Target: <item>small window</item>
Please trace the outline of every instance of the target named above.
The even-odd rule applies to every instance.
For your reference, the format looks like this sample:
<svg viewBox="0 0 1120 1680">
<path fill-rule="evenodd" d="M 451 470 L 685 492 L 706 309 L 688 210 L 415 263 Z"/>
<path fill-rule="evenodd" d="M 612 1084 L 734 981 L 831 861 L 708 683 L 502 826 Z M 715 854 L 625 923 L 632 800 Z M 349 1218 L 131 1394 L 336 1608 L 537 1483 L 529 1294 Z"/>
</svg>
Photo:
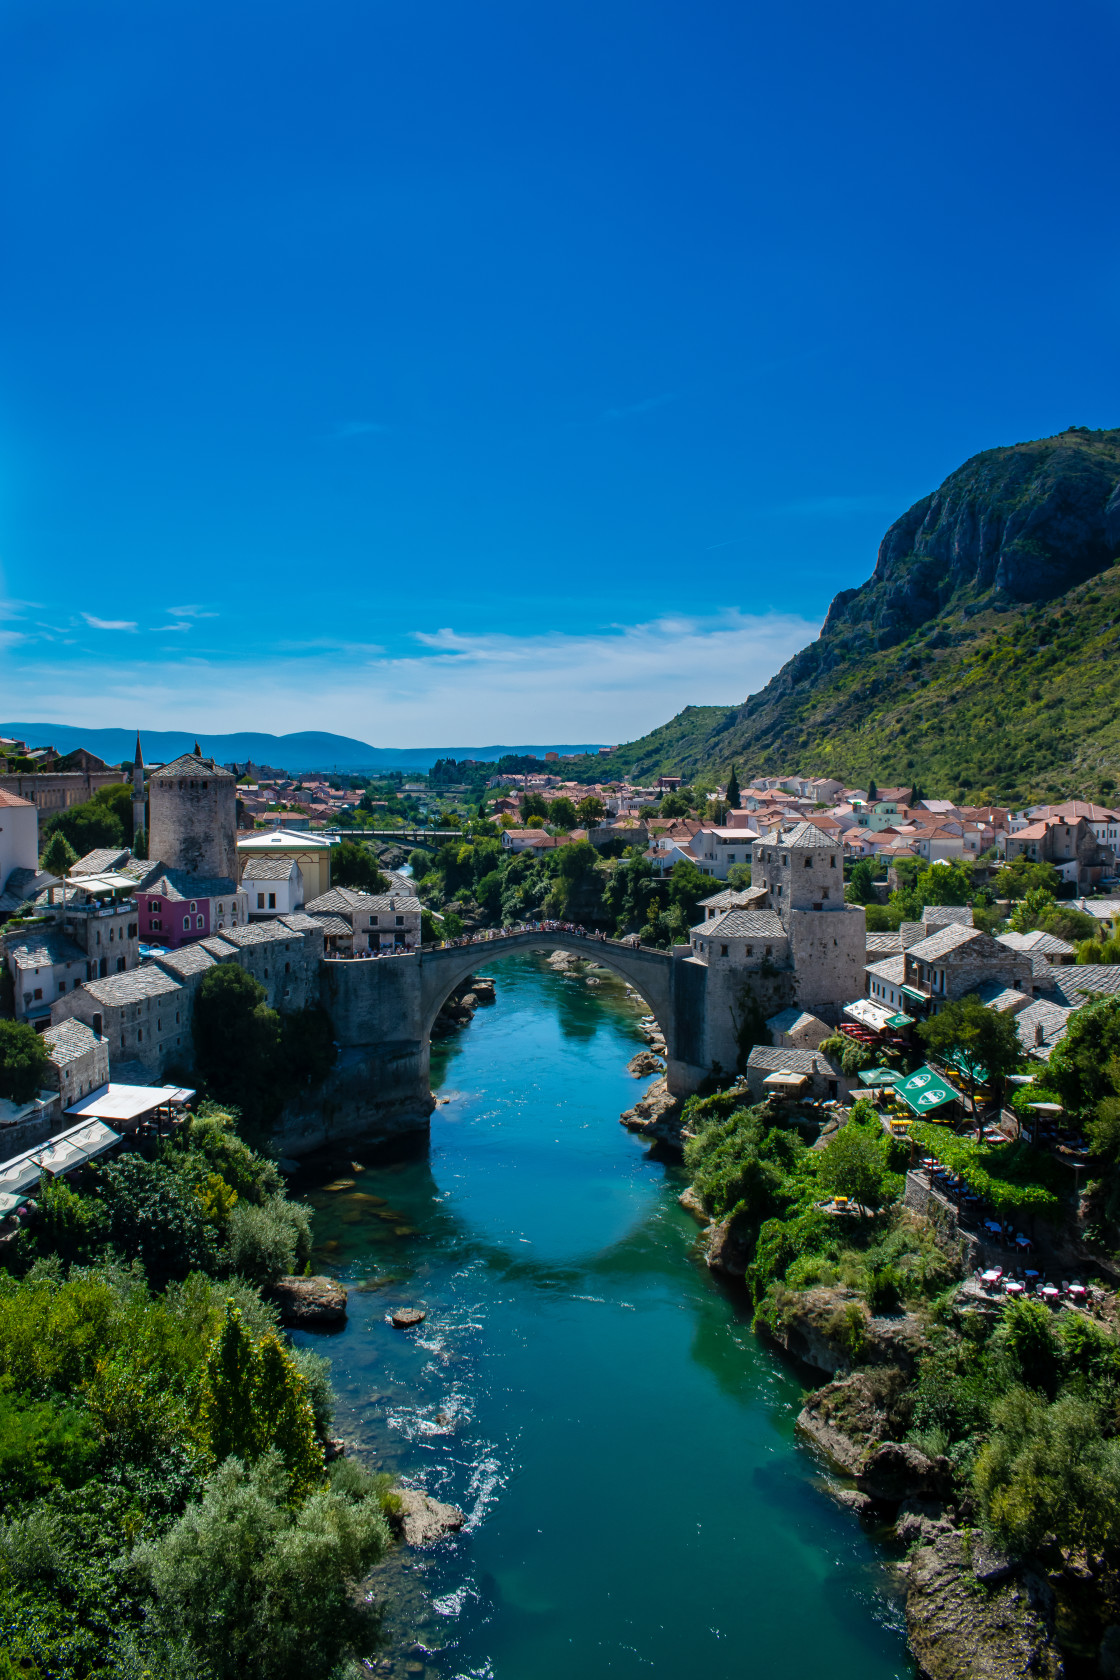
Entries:
<svg viewBox="0 0 1120 1680">
<path fill-rule="evenodd" d="M 747 945 L 745 949 L 745 953 L 747 957 L 753 956 L 753 945 Z"/>
<path fill-rule="evenodd" d="M 202 914 L 199 914 L 196 919 L 196 927 L 201 930 L 204 926 L 204 918 Z"/>
<path fill-rule="evenodd" d="M 190 910 L 193 914 L 197 909 L 197 905 L 196 901 L 191 901 L 190 906 Z"/>
<path fill-rule="evenodd" d="M 765 955 L 768 957 L 772 955 L 772 946 L 768 945 L 765 948 Z"/>
<path fill-rule="evenodd" d="M 58 992 L 60 996 L 66 992 L 66 983 L 64 980 L 60 980 L 58 986 Z"/>
<path fill-rule="evenodd" d="M 43 995 L 42 988 L 34 988 L 33 998 L 37 1001 L 41 1000 Z"/>
<path fill-rule="evenodd" d="M 186 915 L 183 919 L 183 929 L 188 932 L 190 928 L 190 917 Z"/>
<path fill-rule="evenodd" d="M 180 1019 L 180 1015 L 179 1011 L 176 1011 L 175 1019 L 177 1024 L 179 1023 Z"/>
<path fill-rule="evenodd" d="M 117 972 L 126 972 L 126 958 L 122 956 L 117 959 Z"/>
<path fill-rule="evenodd" d="M 285 962 L 285 974 L 290 973 L 291 966 L 289 962 Z"/>
<path fill-rule="evenodd" d="M 157 1031 L 162 1031 L 162 1023 L 161 1018 L 157 1018 Z"/>
<path fill-rule="evenodd" d="M 811 854 L 804 859 L 804 867 L 811 868 L 814 860 Z"/>
<path fill-rule="evenodd" d="M 273 891 L 268 894 L 268 909 L 276 909 L 276 895 Z"/>
<path fill-rule="evenodd" d="M 722 957 L 728 957 L 728 944 L 721 944 L 720 953 Z"/>
<path fill-rule="evenodd" d="M 396 918 L 396 926 L 403 926 L 405 919 L 403 915 L 398 915 Z"/>
<path fill-rule="evenodd" d="M 142 1041 L 143 1035 L 142 1028 L 138 1028 L 137 1035 L 137 1039 L 138 1043 Z"/>
<path fill-rule="evenodd" d="M 372 915 L 368 918 L 370 927 L 376 927 L 378 924 L 378 916 Z"/>
<path fill-rule="evenodd" d="M 836 865 L 835 855 L 831 855 L 830 858 L 830 868 L 835 869 Z"/>
<path fill-rule="evenodd" d="M 264 909 L 265 905 L 264 893 L 257 893 L 257 909 Z"/>
</svg>

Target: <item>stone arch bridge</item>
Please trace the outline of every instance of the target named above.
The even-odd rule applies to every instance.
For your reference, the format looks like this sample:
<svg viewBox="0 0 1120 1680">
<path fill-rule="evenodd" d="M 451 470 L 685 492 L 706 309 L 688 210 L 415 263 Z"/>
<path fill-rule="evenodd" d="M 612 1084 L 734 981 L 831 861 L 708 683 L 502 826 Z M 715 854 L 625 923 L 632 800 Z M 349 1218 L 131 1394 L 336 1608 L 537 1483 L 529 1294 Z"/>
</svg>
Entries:
<svg viewBox="0 0 1120 1680">
<path fill-rule="evenodd" d="M 559 931 L 525 929 L 467 945 L 430 948 L 391 957 L 364 959 L 323 959 L 320 969 L 320 996 L 334 1026 L 341 1056 L 327 1087 L 301 1121 L 302 1103 L 295 1096 L 284 1131 L 294 1152 L 323 1141 L 353 1135 L 364 1128 L 388 1136 L 422 1129 L 434 1105 L 429 1086 L 430 1031 L 445 1000 L 468 976 L 513 953 L 565 949 L 616 971 L 642 997 L 665 1037 L 668 1088 L 680 1096 L 694 1091 L 710 1070 L 707 1024 L 707 967 L 682 947 L 671 953 Z"/>
</svg>

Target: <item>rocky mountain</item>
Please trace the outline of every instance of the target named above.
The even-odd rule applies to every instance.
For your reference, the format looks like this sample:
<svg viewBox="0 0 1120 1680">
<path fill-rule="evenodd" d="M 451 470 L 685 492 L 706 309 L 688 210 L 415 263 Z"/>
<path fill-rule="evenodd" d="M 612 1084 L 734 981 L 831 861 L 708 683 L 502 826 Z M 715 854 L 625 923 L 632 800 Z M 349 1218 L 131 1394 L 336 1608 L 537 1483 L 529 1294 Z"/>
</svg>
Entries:
<svg viewBox="0 0 1120 1680">
<path fill-rule="evenodd" d="M 1058 436 L 985 451 L 972 458 L 889 527 L 869 581 L 835 596 L 819 638 L 789 661 L 764 689 L 735 708 L 690 707 L 653 734 L 619 748 L 609 760 L 613 774 L 714 776 L 736 765 L 740 778 L 801 770 L 863 783 L 920 782 L 928 795 L 969 797 L 975 802 L 1069 792 L 1107 798 L 1120 777 L 1120 432 L 1073 427 Z"/>
</svg>

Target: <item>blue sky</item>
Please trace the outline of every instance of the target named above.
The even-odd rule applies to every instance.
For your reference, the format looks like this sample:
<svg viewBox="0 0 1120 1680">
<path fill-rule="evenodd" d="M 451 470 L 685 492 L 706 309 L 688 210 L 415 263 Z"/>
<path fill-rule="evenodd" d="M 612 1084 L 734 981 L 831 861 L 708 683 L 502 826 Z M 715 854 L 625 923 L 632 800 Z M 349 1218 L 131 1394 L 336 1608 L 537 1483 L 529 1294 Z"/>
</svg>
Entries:
<svg viewBox="0 0 1120 1680">
<path fill-rule="evenodd" d="M 629 739 L 687 704 L 739 701 L 817 630 L 832 593 L 866 578 L 887 524 L 973 452 L 1072 425 L 1118 424 L 1117 6 L 1004 1 L 780 6 L 733 0 L 516 0 L 268 0 L 9 0 L 0 19 L 3 263 L 0 267 L 0 556 L 5 716 L 197 729 L 333 729 L 391 747 L 459 740 Z"/>
</svg>

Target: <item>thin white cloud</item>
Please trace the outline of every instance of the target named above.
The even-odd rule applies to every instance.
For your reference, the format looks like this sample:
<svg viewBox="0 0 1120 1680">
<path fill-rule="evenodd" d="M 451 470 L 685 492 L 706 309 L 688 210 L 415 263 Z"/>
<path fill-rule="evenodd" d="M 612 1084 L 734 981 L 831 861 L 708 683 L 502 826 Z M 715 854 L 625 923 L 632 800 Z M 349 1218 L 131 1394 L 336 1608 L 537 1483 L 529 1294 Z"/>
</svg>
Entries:
<svg viewBox="0 0 1120 1680">
<path fill-rule="evenodd" d="M 127 621 L 105 620 L 83 611 L 81 615 L 89 626 L 97 630 L 110 631 L 135 632 L 139 625 L 134 621 Z"/>
<path fill-rule="evenodd" d="M 186 622 L 180 622 L 178 623 L 172 623 L 157 627 L 153 631 L 154 634 L 159 634 L 173 632 L 187 632 L 192 629 L 192 625 Z"/>
<path fill-rule="evenodd" d="M 168 606 L 165 610 L 175 619 L 189 618 L 193 619 L 214 618 L 218 617 L 217 612 L 208 610 L 198 605 L 184 605 L 182 606 Z"/>
<path fill-rule="evenodd" d="M 687 619 L 677 617 L 571 635 L 551 632 L 528 636 L 466 633 L 447 627 L 413 632 L 415 651 L 390 656 L 367 647 L 342 660 L 330 646 L 282 653 L 270 658 L 181 658 L 172 663 L 116 661 L 109 672 L 94 663 L 27 660 L 20 675 L 21 691 L 45 721 L 134 724 L 138 705 L 145 728 L 188 727 L 211 731 L 258 729 L 279 733 L 316 727 L 396 747 L 550 739 L 621 741 L 643 734 L 691 704 L 737 705 L 819 632 L 819 624 L 791 614 L 747 614 L 732 610 L 714 617 Z"/>
</svg>

